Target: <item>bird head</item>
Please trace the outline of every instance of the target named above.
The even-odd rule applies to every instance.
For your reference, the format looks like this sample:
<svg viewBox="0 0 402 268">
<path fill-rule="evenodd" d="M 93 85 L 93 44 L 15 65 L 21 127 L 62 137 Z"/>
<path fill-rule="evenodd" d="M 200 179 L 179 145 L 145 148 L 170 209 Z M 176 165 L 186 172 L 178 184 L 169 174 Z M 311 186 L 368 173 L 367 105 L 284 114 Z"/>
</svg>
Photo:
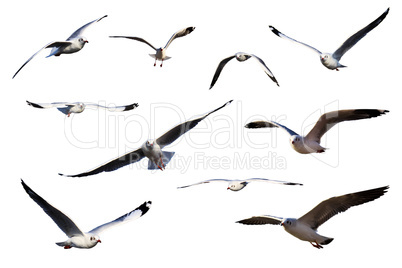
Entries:
<svg viewBox="0 0 402 268">
<path fill-rule="evenodd" d="M 292 146 L 296 146 L 295 145 L 300 143 L 301 141 L 302 143 L 302 137 L 301 137 L 298 135 L 292 135 L 290 138 L 290 144 L 291 142 Z"/>
<path fill-rule="evenodd" d="M 98 235 L 95 235 L 91 234 L 89 239 L 91 244 L 96 245 L 97 243 L 101 243 L 101 241 Z"/>
<path fill-rule="evenodd" d="M 84 37 L 80 37 L 79 40 L 80 43 L 84 45 L 85 43 L 89 43 L 87 39 Z"/>
</svg>

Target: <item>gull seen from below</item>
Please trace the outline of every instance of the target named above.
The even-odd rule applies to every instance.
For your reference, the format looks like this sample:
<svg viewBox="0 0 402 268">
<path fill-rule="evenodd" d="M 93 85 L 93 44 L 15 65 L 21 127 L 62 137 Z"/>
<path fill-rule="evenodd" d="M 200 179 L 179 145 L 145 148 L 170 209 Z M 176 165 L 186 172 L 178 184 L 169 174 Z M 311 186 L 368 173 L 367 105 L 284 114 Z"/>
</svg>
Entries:
<svg viewBox="0 0 402 268">
<path fill-rule="evenodd" d="M 235 191 L 239 191 L 246 187 L 249 183 L 256 181 L 261 182 L 265 182 L 278 184 L 287 185 L 298 185 L 302 186 L 304 184 L 283 181 L 277 180 L 273 180 L 262 178 L 249 178 L 251 179 L 239 180 L 219 179 L 213 179 L 207 180 L 192 184 L 184 186 L 178 187 L 178 189 L 185 188 L 192 186 L 208 183 L 213 182 L 224 182 L 228 183 L 227 190 Z"/>
<path fill-rule="evenodd" d="M 88 232 L 82 232 L 70 218 L 54 207 L 36 193 L 27 185 L 21 179 L 21 184 L 27 193 L 45 212 L 57 225 L 68 237 L 67 241 L 55 243 L 59 246 L 69 249 L 73 247 L 80 248 L 92 248 L 101 242 L 99 235 L 104 231 L 110 228 L 129 221 L 137 219 L 144 215 L 151 208 L 151 201 L 145 202 L 137 208 L 130 212 L 112 221 L 99 226 Z"/>
<path fill-rule="evenodd" d="M 343 55 L 350 49 L 368 33 L 380 24 L 385 18 L 389 11 L 389 7 L 382 15 L 365 27 L 347 39 L 335 52 L 331 53 L 323 53 L 317 49 L 311 46 L 291 38 L 282 33 L 273 26 L 269 26 L 270 30 L 276 35 L 284 39 L 295 42 L 313 50 L 319 55 L 322 64 L 329 69 L 339 71 L 338 67 L 339 68 L 346 67 L 339 62 Z"/>
<path fill-rule="evenodd" d="M 151 44 L 142 38 L 138 37 L 126 36 L 108 36 L 111 38 L 125 38 L 134 40 L 142 42 L 148 45 L 156 51 L 156 54 L 149 54 L 151 57 L 155 59 L 154 67 L 155 65 L 156 67 L 156 60 L 161 61 L 160 67 L 162 67 L 164 59 L 165 60 L 172 58 L 168 56 L 166 54 L 167 49 L 174 39 L 185 36 L 191 33 L 195 28 L 196 27 L 188 27 L 183 29 L 182 29 L 173 34 L 166 44 L 165 47 L 156 48 Z"/>
<path fill-rule="evenodd" d="M 121 106 L 112 106 L 108 107 L 100 105 L 95 103 L 73 102 L 72 103 L 66 102 L 41 103 L 35 103 L 27 101 L 26 101 L 28 105 L 32 106 L 32 107 L 44 109 L 49 108 L 53 108 L 53 107 L 57 108 L 57 109 L 68 117 L 73 113 L 79 113 L 83 112 L 86 108 L 98 109 L 99 108 L 105 109 L 112 112 L 119 112 L 128 111 L 134 109 L 139 106 L 138 103 L 134 103 L 129 105 Z"/>
<path fill-rule="evenodd" d="M 187 121 L 174 127 L 155 140 L 148 140 L 139 148 L 126 154 L 112 160 L 96 168 L 86 172 L 74 175 L 66 175 L 59 173 L 59 175 L 69 177 L 81 177 L 93 175 L 103 172 L 110 172 L 118 169 L 122 167 L 139 161 L 145 157 L 149 158 L 148 165 L 149 170 L 159 169 L 163 171 L 175 153 L 176 152 L 161 151 L 164 147 L 172 143 L 184 134 L 193 128 L 206 117 L 230 104 L 232 99 L 220 107 L 196 119 Z"/>
<path fill-rule="evenodd" d="M 387 110 L 367 109 L 351 109 L 349 110 L 341 110 L 329 112 L 322 115 L 314 126 L 306 136 L 302 136 L 285 126 L 273 121 L 257 121 L 251 122 L 245 125 L 246 128 L 281 128 L 288 132 L 290 136 L 290 145 L 295 151 L 302 154 L 317 153 L 325 152 L 326 148 L 322 147 L 320 144 L 321 137 L 335 125 L 340 122 L 347 121 L 365 119 L 380 116 L 390 111 Z"/>
<path fill-rule="evenodd" d="M 228 62 L 234 58 L 236 58 L 239 62 L 243 62 L 249 59 L 249 58 L 253 58 L 256 59 L 261 67 L 271 80 L 277 84 L 278 87 L 279 85 L 276 79 L 273 74 L 266 65 L 263 60 L 256 56 L 252 54 L 242 53 L 244 52 L 238 52 L 236 54 L 226 58 L 221 61 L 218 66 L 213 77 L 211 84 L 209 89 L 213 89 L 212 88 L 217 81 L 224 67 Z"/>
<path fill-rule="evenodd" d="M 35 57 L 38 53 L 44 49 L 48 48 L 52 48 L 51 52 L 47 57 L 55 56 L 59 56 L 62 54 L 69 54 L 77 52 L 81 50 L 88 41 L 83 35 L 84 31 L 90 26 L 108 16 L 106 15 L 102 17 L 86 24 L 80 28 L 75 31 L 66 41 L 55 41 L 48 44 L 42 48 L 29 58 L 18 70 L 12 78 L 14 78 L 27 63 Z"/>
<path fill-rule="evenodd" d="M 380 197 L 386 193 L 389 186 L 358 192 L 330 198 L 320 203 L 310 211 L 298 219 L 294 218 L 285 218 L 266 215 L 253 217 L 236 222 L 248 225 L 261 225 L 265 224 L 280 225 L 284 227 L 285 231 L 298 238 L 301 240 L 310 242 L 315 247 L 319 249 L 333 241 L 333 238 L 326 237 L 319 234 L 317 232 L 318 227 L 337 214 L 343 212 L 352 207 L 372 201 Z"/>
</svg>

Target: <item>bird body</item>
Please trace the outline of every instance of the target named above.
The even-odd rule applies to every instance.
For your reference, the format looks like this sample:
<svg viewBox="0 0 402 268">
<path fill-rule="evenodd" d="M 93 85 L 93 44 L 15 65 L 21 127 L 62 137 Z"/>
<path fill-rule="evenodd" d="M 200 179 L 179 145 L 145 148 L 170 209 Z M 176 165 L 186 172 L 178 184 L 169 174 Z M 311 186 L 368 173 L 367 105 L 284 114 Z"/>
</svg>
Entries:
<svg viewBox="0 0 402 268">
<path fill-rule="evenodd" d="M 86 24 L 78 29 L 65 41 L 57 41 L 49 43 L 38 51 L 27 60 L 17 71 L 12 78 L 14 78 L 26 64 L 36 56 L 40 52 L 44 49 L 48 48 L 52 48 L 51 52 L 47 57 L 55 56 L 59 56 L 62 54 L 69 54 L 77 52 L 81 50 L 88 41 L 83 35 L 84 31 L 91 25 L 101 20 L 107 16 L 107 15 L 90 22 Z"/>
<path fill-rule="evenodd" d="M 386 193 L 390 186 L 385 186 L 377 188 L 333 197 L 323 201 L 316 206 L 300 218 L 285 218 L 266 215 L 260 216 L 256 216 L 246 219 L 238 221 L 238 223 L 249 225 L 260 225 L 264 224 L 281 225 L 290 234 L 300 239 L 301 240 L 310 242 L 315 248 L 323 248 L 322 245 L 326 245 L 333 241 L 333 238 L 323 236 L 317 233 L 318 226 L 320 226 L 331 218 L 339 213 L 344 212 L 353 206 L 357 206 L 374 200 L 379 198 Z"/>
<path fill-rule="evenodd" d="M 91 248 L 101 242 L 99 234 L 110 228 L 128 221 L 137 219 L 144 215 L 148 211 L 151 206 L 151 201 L 144 202 L 143 204 L 130 212 L 114 220 L 97 227 L 88 232 L 82 232 L 72 220 L 62 212 L 51 205 L 35 192 L 21 179 L 21 184 L 26 192 L 44 211 L 58 226 L 69 238 L 65 241 L 55 243 L 59 246 L 69 249 L 73 247 L 80 248 Z"/>
<path fill-rule="evenodd" d="M 302 45 L 314 51 L 320 56 L 320 60 L 323 65 L 327 68 L 331 70 L 339 70 L 338 68 L 346 67 L 339 62 L 343 55 L 350 49 L 358 42 L 368 33 L 380 24 L 385 18 L 389 11 L 389 7 L 385 12 L 372 22 L 368 25 L 357 32 L 348 38 L 335 52 L 331 53 L 323 53 L 319 50 L 311 46 L 287 36 L 272 26 L 269 26 L 270 30 L 277 36 L 282 38 Z"/>
<path fill-rule="evenodd" d="M 325 152 L 326 148 L 321 146 L 320 143 L 321 137 L 335 125 L 340 122 L 347 121 L 365 119 L 376 117 L 380 116 L 389 112 L 388 110 L 372 109 L 349 109 L 347 110 L 341 110 L 329 112 L 322 115 L 320 117 L 314 126 L 306 136 L 302 136 L 283 125 L 273 121 L 257 121 L 251 122 L 245 125 L 246 128 L 280 128 L 286 131 L 290 135 L 290 139 L 289 139 L 291 147 L 297 152 L 302 154 L 317 153 Z"/>
</svg>

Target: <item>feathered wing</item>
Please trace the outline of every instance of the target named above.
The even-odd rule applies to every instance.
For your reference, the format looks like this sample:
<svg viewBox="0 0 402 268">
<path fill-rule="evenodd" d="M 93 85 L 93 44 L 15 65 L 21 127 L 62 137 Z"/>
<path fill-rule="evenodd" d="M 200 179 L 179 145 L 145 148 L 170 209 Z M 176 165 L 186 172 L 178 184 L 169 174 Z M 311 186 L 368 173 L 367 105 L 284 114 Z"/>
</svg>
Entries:
<svg viewBox="0 0 402 268">
<path fill-rule="evenodd" d="M 61 102 L 45 103 L 35 103 L 27 101 L 26 101 L 28 105 L 32 106 L 32 107 L 45 109 L 50 108 L 57 107 L 55 108 L 70 106 L 74 106 L 78 103 Z"/>
<path fill-rule="evenodd" d="M 271 71 L 270 70 L 266 65 L 262 59 L 255 55 L 251 54 L 250 53 L 251 57 L 252 57 L 258 61 L 261 67 L 264 71 L 270 78 L 271 80 L 277 84 L 278 87 L 279 85 L 279 83 L 278 82 Z"/>
<path fill-rule="evenodd" d="M 147 201 L 132 211 L 112 221 L 99 226 L 95 228 L 88 232 L 90 233 L 98 235 L 107 229 L 121 224 L 130 221 L 135 220 L 147 213 L 150 208 L 152 203 L 151 201 Z"/>
<path fill-rule="evenodd" d="M 332 55 L 333 57 L 339 61 L 343 55 L 359 41 L 368 33 L 376 27 L 384 20 L 387 15 L 389 11 L 389 7 L 384 13 L 375 20 L 365 27 L 347 39 Z"/>
<path fill-rule="evenodd" d="M 266 215 L 262 215 L 264 216 L 256 216 L 246 219 L 245 219 L 235 222 L 238 223 L 249 225 L 260 225 L 269 224 L 276 225 L 280 225 L 284 218 L 272 216 Z"/>
<path fill-rule="evenodd" d="M 125 38 L 134 40 L 142 42 L 148 45 L 156 51 L 157 50 L 154 46 L 144 39 L 139 37 L 125 36 L 108 36 L 111 38 Z"/>
<path fill-rule="evenodd" d="M 259 181 L 273 183 L 287 185 L 298 185 L 302 186 L 304 184 L 299 183 L 296 183 L 284 181 L 278 180 L 274 180 L 263 178 L 251 178 L 244 180 L 246 182 Z"/>
<path fill-rule="evenodd" d="M 292 136 L 294 135 L 298 135 L 297 133 L 290 129 L 276 122 L 272 121 L 253 121 L 255 122 L 251 122 L 245 125 L 245 128 L 281 128 L 285 130 L 288 134 Z"/>
<path fill-rule="evenodd" d="M 317 49 L 311 46 L 296 40 L 287 36 L 281 32 L 276 29 L 275 27 L 271 26 L 269 26 L 270 30 L 276 35 L 281 38 L 286 39 L 290 41 L 295 42 L 304 46 L 312 50 L 318 54 L 321 55 L 322 53 Z"/>
<path fill-rule="evenodd" d="M 85 105 L 88 109 L 88 107 L 100 108 L 105 109 L 112 112 L 119 112 L 132 110 L 138 107 L 139 106 L 138 103 L 134 103 L 129 105 L 119 106 L 113 106 L 107 107 L 109 106 L 104 106 L 94 103 L 85 103 Z"/>
<path fill-rule="evenodd" d="M 71 35 L 67 40 L 67 41 L 70 40 L 77 38 L 83 35 L 84 31 L 91 25 L 97 22 L 98 22 L 104 18 L 108 16 L 106 15 L 102 17 L 88 23 L 78 29 L 72 34 Z"/>
<path fill-rule="evenodd" d="M 374 200 L 380 197 L 386 193 L 389 186 L 384 186 L 386 187 L 382 187 L 364 191 L 353 193 L 335 197 L 330 198 L 320 203 L 310 211 L 297 220 L 309 225 L 312 229 L 316 230 L 320 226 L 332 217 L 337 214 L 345 211 L 351 207 L 363 204 Z"/>
<path fill-rule="evenodd" d="M 223 179 L 209 179 L 211 180 L 207 180 L 199 182 L 192 184 L 179 187 L 177 187 L 178 189 L 185 188 L 192 186 L 208 183 L 218 181 L 224 182 L 228 182 L 231 180 Z"/>
<path fill-rule="evenodd" d="M 27 193 L 45 212 L 56 224 L 69 238 L 76 235 L 84 235 L 81 231 L 75 224 L 72 220 L 60 211 L 51 205 L 45 200 L 33 191 L 30 187 L 26 185 L 24 181 L 21 178 L 21 183 L 23 187 Z"/>
<path fill-rule="evenodd" d="M 141 148 L 140 148 L 136 150 L 119 157 L 108 162 L 96 168 L 86 172 L 74 175 L 67 175 L 59 173 L 59 175 L 69 177 L 83 177 L 97 174 L 103 172 L 110 172 L 118 169 L 122 167 L 139 161 L 143 158 L 145 157 L 145 156 Z"/>
<path fill-rule="evenodd" d="M 191 33 L 195 28 L 196 27 L 188 27 L 183 29 L 182 29 L 173 34 L 166 44 L 164 48 L 165 49 L 167 49 L 174 39 L 182 37 L 187 35 Z"/>
<path fill-rule="evenodd" d="M 357 120 L 370 118 L 380 116 L 390 111 L 386 110 L 370 109 L 350 109 L 348 110 L 341 110 L 329 112 L 324 114 L 319 118 L 317 122 L 311 130 L 306 136 L 305 138 L 320 142 L 321 137 L 335 125 L 338 123 L 345 121 Z"/>
<path fill-rule="evenodd" d="M 69 46 L 67 45 L 73 44 L 69 41 L 54 41 L 56 42 L 51 42 L 47 44 L 47 45 L 43 47 L 30 57 L 17 71 L 13 76 L 12 78 L 14 78 L 28 62 L 32 60 L 36 55 L 44 49 L 54 47 Z"/>
<path fill-rule="evenodd" d="M 233 101 L 231 100 L 226 103 L 220 107 L 214 110 L 199 118 L 192 120 L 187 121 L 181 124 L 180 124 L 168 131 L 157 139 L 156 142 L 160 147 L 161 149 L 167 145 L 168 145 L 172 143 L 182 135 L 184 134 L 193 128 L 201 121 L 211 114 L 219 110 L 228 105 Z"/>
<path fill-rule="evenodd" d="M 216 70 L 214 75 L 209 89 L 211 89 L 214 85 L 218 79 L 224 67 L 231 59 L 235 58 L 235 55 L 228 57 L 222 60 L 219 64 Z"/>
</svg>

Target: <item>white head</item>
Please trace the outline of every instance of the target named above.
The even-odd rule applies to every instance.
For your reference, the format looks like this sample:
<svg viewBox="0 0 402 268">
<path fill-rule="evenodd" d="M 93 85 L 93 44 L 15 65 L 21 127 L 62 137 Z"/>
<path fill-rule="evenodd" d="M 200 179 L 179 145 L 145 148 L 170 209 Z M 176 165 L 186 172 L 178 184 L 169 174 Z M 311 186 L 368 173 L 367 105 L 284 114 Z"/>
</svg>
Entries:
<svg viewBox="0 0 402 268">
<path fill-rule="evenodd" d="M 239 52 L 235 54 L 236 59 L 241 62 L 244 61 L 245 61 L 251 57 L 250 55 L 240 52 Z"/>
<path fill-rule="evenodd" d="M 290 138 L 289 142 L 290 142 L 292 147 L 299 147 L 301 143 L 302 145 L 303 141 L 303 140 L 301 136 L 297 135 L 292 135 Z"/>
<path fill-rule="evenodd" d="M 80 44 L 82 44 L 83 47 L 87 42 L 88 44 L 88 40 L 84 37 L 83 36 L 78 39 L 78 40 Z"/>
<path fill-rule="evenodd" d="M 295 227 L 295 226 L 297 223 L 297 219 L 291 218 L 285 218 L 281 223 L 280 225 L 284 227 L 285 229 L 289 229 L 290 228 Z"/>
<path fill-rule="evenodd" d="M 244 188 L 248 183 L 243 181 L 230 181 L 228 185 L 227 190 L 238 191 Z"/>
<path fill-rule="evenodd" d="M 152 140 L 147 140 L 144 144 L 147 149 L 152 150 L 154 146 L 154 141 Z"/>
<path fill-rule="evenodd" d="M 101 241 L 98 235 L 95 235 L 90 233 L 88 234 L 89 236 L 89 241 L 91 245 L 91 247 L 95 246 L 97 243 L 101 243 Z"/>
</svg>

